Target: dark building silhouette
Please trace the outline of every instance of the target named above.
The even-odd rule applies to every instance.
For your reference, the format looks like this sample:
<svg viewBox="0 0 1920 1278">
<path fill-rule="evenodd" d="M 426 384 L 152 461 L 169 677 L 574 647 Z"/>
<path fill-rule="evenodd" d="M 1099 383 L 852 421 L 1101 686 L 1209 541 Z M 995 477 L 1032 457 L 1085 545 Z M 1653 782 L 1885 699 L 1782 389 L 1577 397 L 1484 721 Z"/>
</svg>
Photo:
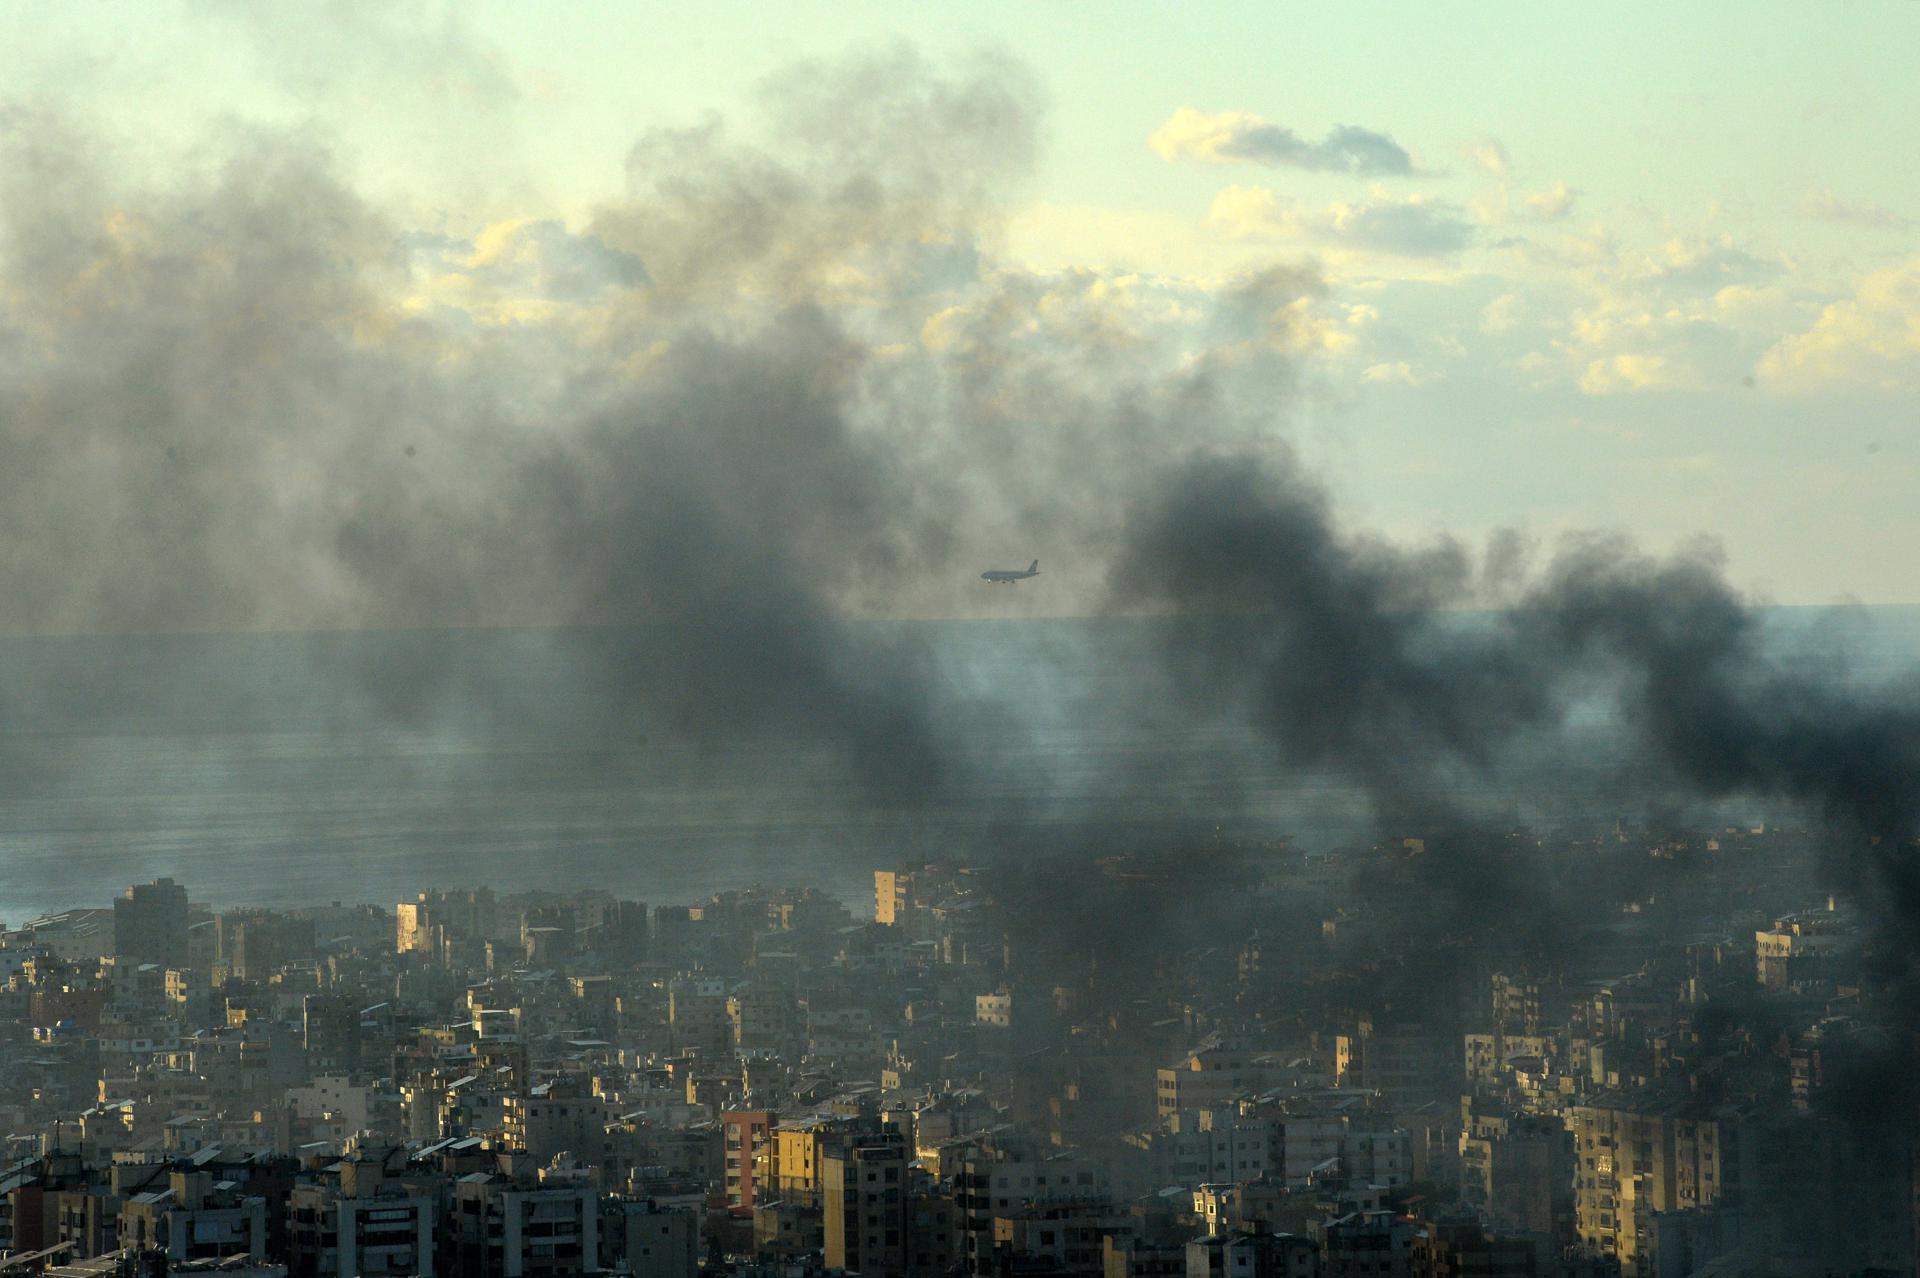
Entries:
<svg viewBox="0 0 1920 1278">
<path fill-rule="evenodd" d="M 114 904 L 114 952 L 117 956 L 170 968 L 188 967 L 188 901 L 186 888 L 169 878 L 161 878 L 151 883 L 130 886 Z"/>
</svg>

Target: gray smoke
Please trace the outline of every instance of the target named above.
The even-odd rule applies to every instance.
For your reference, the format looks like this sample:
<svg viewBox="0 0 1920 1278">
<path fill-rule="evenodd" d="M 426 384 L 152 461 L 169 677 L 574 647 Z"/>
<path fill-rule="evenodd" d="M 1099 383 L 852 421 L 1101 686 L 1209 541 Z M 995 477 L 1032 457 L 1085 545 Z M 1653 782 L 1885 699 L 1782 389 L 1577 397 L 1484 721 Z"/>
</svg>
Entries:
<svg viewBox="0 0 1920 1278">
<path fill-rule="evenodd" d="M 1408 884 L 1369 883 L 1367 895 L 1398 901 L 1400 933 L 1456 938 L 1478 932 L 1565 952 L 1575 928 L 1675 877 L 1646 856 L 1614 861 L 1570 891 L 1570 858 L 1510 837 L 1512 819 L 1491 796 L 1530 793 L 1536 820 L 1566 819 L 1572 791 L 1598 795 L 1612 812 L 1702 812 L 1733 799 L 1810 817 L 1829 851 L 1804 869 L 1803 885 L 1839 888 L 1867 906 L 1876 925 L 1868 972 L 1882 998 L 1867 1004 L 1874 1045 L 1831 1079 L 1826 1098 L 1862 1132 L 1914 1112 L 1909 1027 L 1920 1006 L 1920 884 L 1914 857 L 1920 826 L 1920 681 L 1866 679 L 1827 654 L 1801 654 L 1767 633 L 1757 609 L 1729 585 L 1710 547 L 1655 558 L 1614 537 L 1575 538 L 1532 577 L 1517 568 L 1511 544 L 1496 544 L 1481 563 L 1455 543 L 1408 551 L 1339 528 L 1325 492 L 1286 463 L 1205 455 L 1152 480 L 1113 569 L 1119 599 L 1174 612 L 1165 658 L 1187 703 L 1218 715 L 1246 716 L 1268 744 L 1270 767 L 1324 771 L 1354 782 L 1385 831 L 1431 839 Z M 1724 903 L 1738 884 L 1722 881 L 1714 897 Z"/>
<path fill-rule="evenodd" d="M 0 239 L 5 275 L 1 584 L 15 631 L 97 632 L 505 625 L 616 625 L 646 636 L 629 650 L 601 650 L 581 676 L 684 739 L 734 741 L 764 732 L 800 734 L 846 751 L 862 776 L 893 790 L 936 784 L 939 747 L 899 651 L 839 621 L 840 598 L 943 565 L 954 511 L 920 502 L 891 445 L 856 422 L 871 354 L 847 308 L 823 305 L 830 279 L 857 262 L 891 290 L 925 241 L 965 254 L 978 204 L 1029 146 L 1030 89 L 1015 71 L 992 64 L 947 81 L 897 55 L 794 77 L 781 100 L 794 160 L 721 145 L 714 130 L 644 140 L 634 154 L 637 193 L 578 238 L 547 224 L 513 229 L 495 260 L 458 266 L 552 305 L 591 297 L 600 334 L 511 320 L 490 331 L 410 299 L 423 248 L 345 186 L 324 150 L 303 137 L 244 135 L 177 181 L 116 189 L 113 165 L 87 137 L 46 113 L 11 114 Z M 452 673 L 426 652 L 414 663 L 356 672 L 376 702 L 407 722 L 438 715 Z M 643 259 L 612 245 L 640 241 Z"/>
<path fill-rule="evenodd" d="M 1284 767 L 1328 767 L 1357 778 L 1390 821 L 1523 766 L 1540 747 L 1572 741 L 1580 713 L 1602 703 L 1616 732 L 1611 742 L 1633 783 L 1683 799 L 1772 798 L 1813 811 L 1864 838 L 1896 842 L 1920 831 L 1920 699 L 1911 680 L 1893 687 L 1865 683 L 1768 640 L 1755 607 L 1729 584 L 1710 546 L 1659 559 L 1614 536 L 1572 538 L 1535 577 L 1524 576 L 1509 540 L 1495 541 L 1482 562 L 1456 542 L 1411 551 L 1338 528 L 1325 492 L 1287 462 L 1202 456 L 1158 479 L 1114 564 L 1113 583 L 1122 602 L 1168 608 L 1189 621 L 1176 629 L 1171 658 L 1202 703 L 1248 712 L 1269 737 Z"/>
<path fill-rule="evenodd" d="M 798 68 L 766 86 L 758 130 L 717 121 L 645 134 L 627 159 L 628 192 L 577 229 L 541 221 L 421 234 L 357 193 L 314 137 L 240 130 L 151 179 L 57 111 L 16 106 L 5 114 L 0 206 L 0 580 L 11 630 L 64 633 L 432 628 L 373 657 L 316 641 L 312 659 L 334 689 L 408 730 L 537 731 L 619 786 L 630 746 L 690 751 L 696 768 L 778 756 L 803 786 L 838 770 L 848 811 L 894 810 L 907 832 L 983 805 L 989 839 L 1072 857 L 1112 837 L 1088 809 L 1177 779 L 1201 800 L 1138 827 L 1186 834 L 1261 807 L 1276 775 L 1323 774 L 1353 784 L 1382 829 L 1495 828 L 1480 795 L 1509 788 L 1660 806 L 1745 796 L 1804 804 L 1892 847 L 1913 834 L 1913 704 L 1780 662 L 1710 558 L 1649 559 L 1616 542 L 1581 543 L 1530 576 L 1520 542 L 1405 550 L 1345 530 L 1281 442 L 1298 395 L 1302 312 L 1327 292 L 1312 266 L 1279 262 L 1225 289 L 1010 266 L 999 252 L 1001 211 L 1028 179 L 1040 139 L 1041 96 L 1023 67 L 991 55 L 945 70 L 901 50 Z M 980 566 L 1035 557 L 1073 569 L 984 606 L 1011 617 L 1038 605 L 1164 614 L 1131 704 L 1107 713 L 1163 745 L 1096 776 L 1048 747 L 1094 712 L 1043 670 L 1023 693 L 954 683 L 913 629 L 870 619 L 952 614 Z M 570 693 L 550 703 L 474 664 L 449 627 L 571 627 L 531 645 Z M 101 707 L 152 697 L 170 673 L 75 660 L 60 676 L 13 687 L 8 715 L 31 723 L 78 678 Z M 1527 887 L 1525 866 L 1469 853 L 1433 864 L 1463 901 Z M 15 790 L 32 788 L 32 767 L 88 766 L 85 745 L 10 756 Z M 1251 755 L 1192 748 L 1216 728 L 1255 734 Z M 1038 774 L 1014 791 L 996 754 L 1010 746 Z M 750 808 L 774 778 L 760 773 L 725 799 Z M 192 690 L 214 701 L 243 695 L 208 677 Z M 1878 882 L 1900 885 L 1903 862 L 1888 852 Z"/>
</svg>

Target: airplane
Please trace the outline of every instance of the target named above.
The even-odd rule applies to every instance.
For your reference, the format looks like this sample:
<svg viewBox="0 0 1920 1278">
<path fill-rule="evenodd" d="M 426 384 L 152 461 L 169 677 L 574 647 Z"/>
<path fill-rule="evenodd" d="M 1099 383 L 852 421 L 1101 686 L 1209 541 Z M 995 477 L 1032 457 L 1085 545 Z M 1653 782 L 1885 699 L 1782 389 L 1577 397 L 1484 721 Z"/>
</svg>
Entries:
<svg viewBox="0 0 1920 1278">
<path fill-rule="evenodd" d="M 1036 558 L 1025 571 L 1011 570 L 989 570 L 981 574 L 981 579 L 993 584 L 1008 584 L 1038 576 L 1038 562 Z"/>
</svg>

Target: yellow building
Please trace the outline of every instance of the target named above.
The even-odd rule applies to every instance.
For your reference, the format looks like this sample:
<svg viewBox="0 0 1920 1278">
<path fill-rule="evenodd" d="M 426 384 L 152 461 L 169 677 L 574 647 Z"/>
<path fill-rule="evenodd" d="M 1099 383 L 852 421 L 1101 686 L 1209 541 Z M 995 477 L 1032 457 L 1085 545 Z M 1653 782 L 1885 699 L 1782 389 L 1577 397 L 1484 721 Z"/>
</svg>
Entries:
<svg viewBox="0 0 1920 1278">
<path fill-rule="evenodd" d="M 836 1144 L 841 1125 L 825 1119 L 813 1118 L 779 1123 L 772 1130 L 766 1147 L 770 1152 L 771 1165 L 767 1175 L 775 1191 L 768 1197 L 815 1207 L 820 1204 L 821 1170 L 825 1155 Z"/>
<path fill-rule="evenodd" d="M 911 899 L 912 874 L 904 871 L 888 870 L 876 870 L 874 874 L 875 888 L 875 921 L 880 924 L 892 926 L 902 923 Z"/>
<path fill-rule="evenodd" d="M 1717 1202 L 1725 1186 L 1728 1128 L 1716 1118 L 1686 1115 L 1675 1106 L 1615 1096 L 1572 1108 L 1568 1117 L 1577 1163 L 1575 1187 L 1575 1226 L 1582 1243 L 1593 1251 L 1619 1259 L 1626 1278 L 1639 1274 L 1650 1243 L 1653 1213 L 1709 1208 Z"/>
</svg>

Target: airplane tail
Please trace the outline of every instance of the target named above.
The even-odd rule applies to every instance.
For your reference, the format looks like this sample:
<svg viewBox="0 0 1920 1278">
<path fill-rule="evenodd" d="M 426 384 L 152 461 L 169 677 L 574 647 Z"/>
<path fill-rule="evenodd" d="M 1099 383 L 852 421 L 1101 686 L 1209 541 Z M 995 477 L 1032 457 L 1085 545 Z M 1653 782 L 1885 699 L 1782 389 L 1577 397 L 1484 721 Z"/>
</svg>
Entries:
<svg viewBox="0 0 1920 1278">
<path fill-rule="evenodd" d="M 1028 572 L 1030 575 L 1038 573 L 1038 561 L 1036 558 L 1030 565 Z"/>
</svg>

